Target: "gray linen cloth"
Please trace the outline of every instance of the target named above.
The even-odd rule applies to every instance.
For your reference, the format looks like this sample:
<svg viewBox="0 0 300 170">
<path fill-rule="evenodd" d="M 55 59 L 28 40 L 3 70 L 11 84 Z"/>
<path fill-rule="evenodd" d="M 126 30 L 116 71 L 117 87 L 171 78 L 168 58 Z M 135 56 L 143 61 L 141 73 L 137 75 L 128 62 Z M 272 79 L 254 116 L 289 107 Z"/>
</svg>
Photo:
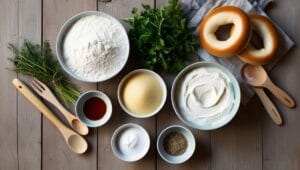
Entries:
<svg viewBox="0 0 300 170">
<path fill-rule="evenodd" d="M 272 0 L 180 0 L 180 4 L 186 15 L 188 19 L 188 23 L 189 27 L 197 27 L 195 34 L 197 34 L 199 24 L 204 16 L 210 11 L 215 8 L 220 6 L 229 5 L 233 5 L 245 10 L 247 12 L 256 13 L 267 16 L 263 10 Z M 240 70 L 245 63 L 241 62 L 237 57 L 225 58 L 221 58 L 215 57 L 209 54 L 201 47 L 198 49 L 198 54 L 203 60 L 211 62 L 218 63 L 224 66 L 232 72 L 237 79 L 239 81 L 242 95 L 242 104 L 246 104 L 251 98 L 254 94 L 254 92 L 250 86 L 245 83 L 242 79 L 240 75 Z M 273 66 L 285 55 L 294 44 L 294 43 L 290 38 L 277 24 L 273 22 L 277 27 L 280 37 L 280 47 L 274 60 L 270 63 L 265 66 L 265 67 L 269 72 Z"/>
</svg>

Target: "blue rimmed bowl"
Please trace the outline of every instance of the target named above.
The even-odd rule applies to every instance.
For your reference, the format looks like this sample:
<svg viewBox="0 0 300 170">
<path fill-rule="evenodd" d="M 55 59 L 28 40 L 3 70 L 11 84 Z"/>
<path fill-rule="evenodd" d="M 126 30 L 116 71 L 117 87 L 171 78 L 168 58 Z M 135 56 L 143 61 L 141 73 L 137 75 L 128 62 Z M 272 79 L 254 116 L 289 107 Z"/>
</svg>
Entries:
<svg viewBox="0 0 300 170">
<path fill-rule="evenodd" d="M 234 117 L 237 113 L 240 105 L 241 95 L 239 84 L 238 82 L 232 73 L 227 69 L 223 66 L 219 64 L 208 62 L 197 62 L 186 67 L 178 74 L 173 83 L 171 91 L 171 99 L 173 108 L 179 119 L 187 125 L 193 128 L 195 128 L 201 130 L 211 130 L 219 128 L 229 123 Z M 197 121 L 197 119 L 191 119 L 191 117 L 187 114 L 185 110 L 180 107 L 180 89 L 183 82 L 184 77 L 194 69 L 202 68 L 204 67 L 208 67 L 217 69 L 224 74 L 224 76 L 229 85 L 230 93 L 232 97 L 231 99 L 231 103 L 220 118 L 219 117 L 218 121 L 212 122 L 208 122 L 202 121 L 204 122 Z"/>
</svg>

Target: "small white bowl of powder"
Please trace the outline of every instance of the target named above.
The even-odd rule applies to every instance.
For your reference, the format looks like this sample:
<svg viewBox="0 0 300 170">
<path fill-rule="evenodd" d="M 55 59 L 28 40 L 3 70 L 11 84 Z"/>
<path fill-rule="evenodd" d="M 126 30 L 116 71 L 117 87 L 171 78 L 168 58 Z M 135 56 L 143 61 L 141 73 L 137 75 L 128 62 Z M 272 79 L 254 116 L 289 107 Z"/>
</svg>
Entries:
<svg viewBox="0 0 300 170">
<path fill-rule="evenodd" d="M 107 80 L 118 74 L 126 64 L 129 54 L 129 41 L 127 33 L 125 29 L 117 19 L 105 13 L 97 11 L 86 11 L 69 18 L 59 31 L 56 44 L 56 49 L 58 60 L 61 65 L 68 74 L 77 79 L 86 82 L 99 82 Z"/>
</svg>

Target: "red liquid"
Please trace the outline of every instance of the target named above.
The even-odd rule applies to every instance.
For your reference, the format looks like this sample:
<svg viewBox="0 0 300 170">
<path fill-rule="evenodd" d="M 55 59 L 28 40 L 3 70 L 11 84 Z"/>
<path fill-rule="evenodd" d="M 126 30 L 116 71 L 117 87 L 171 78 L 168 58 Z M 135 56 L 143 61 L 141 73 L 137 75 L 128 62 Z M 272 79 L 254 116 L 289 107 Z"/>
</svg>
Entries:
<svg viewBox="0 0 300 170">
<path fill-rule="evenodd" d="M 101 99 L 97 97 L 93 97 L 89 99 L 84 103 L 84 105 L 83 109 L 85 116 L 89 119 L 94 120 L 98 120 L 102 118 L 104 115 L 106 111 L 106 106 L 105 102 Z"/>
</svg>

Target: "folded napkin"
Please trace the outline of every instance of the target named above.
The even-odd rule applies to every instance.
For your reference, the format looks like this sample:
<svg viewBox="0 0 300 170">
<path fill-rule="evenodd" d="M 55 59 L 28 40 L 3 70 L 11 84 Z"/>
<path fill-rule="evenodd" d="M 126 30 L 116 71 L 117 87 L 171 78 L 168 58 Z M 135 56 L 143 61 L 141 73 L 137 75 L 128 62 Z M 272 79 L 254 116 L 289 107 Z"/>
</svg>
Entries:
<svg viewBox="0 0 300 170">
<path fill-rule="evenodd" d="M 188 19 L 188 26 L 197 28 L 195 34 L 197 34 L 199 24 L 205 15 L 210 11 L 215 8 L 220 6 L 229 5 L 236 6 L 248 12 L 257 13 L 262 15 L 267 16 L 263 10 L 272 0 L 180 0 L 181 6 L 185 13 Z M 209 54 L 201 47 L 200 47 L 198 51 L 199 56 L 204 60 L 207 61 L 221 64 L 231 71 L 237 79 L 239 81 L 242 95 L 242 104 L 246 104 L 251 98 L 254 94 L 254 92 L 252 88 L 241 79 L 240 71 L 244 64 L 245 64 L 236 57 L 226 58 L 221 58 L 215 57 Z M 268 71 L 285 55 L 294 44 L 294 43 L 289 37 L 277 24 L 273 22 L 277 28 L 279 33 L 280 41 L 280 47 L 274 60 L 270 63 L 265 66 Z"/>
</svg>

